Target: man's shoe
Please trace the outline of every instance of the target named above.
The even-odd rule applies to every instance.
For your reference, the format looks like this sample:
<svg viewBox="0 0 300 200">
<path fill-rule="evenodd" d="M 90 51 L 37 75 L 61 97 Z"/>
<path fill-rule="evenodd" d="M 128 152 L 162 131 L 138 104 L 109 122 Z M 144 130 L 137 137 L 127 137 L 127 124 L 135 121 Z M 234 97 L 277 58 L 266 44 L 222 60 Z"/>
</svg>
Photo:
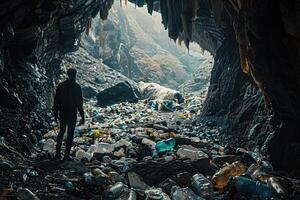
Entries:
<svg viewBox="0 0 300 200">
<path fill-rule="evenodd" d="M 69 156 L 64 156 L 63 161 L 74 161 L 73 157 Z"/>
<path fill-rule="evenodd" d="M 54 161 L 61 160 L 61 155 L 60 154 L 56 154 L 54 158 L 52 160 Z"/>
</svg>

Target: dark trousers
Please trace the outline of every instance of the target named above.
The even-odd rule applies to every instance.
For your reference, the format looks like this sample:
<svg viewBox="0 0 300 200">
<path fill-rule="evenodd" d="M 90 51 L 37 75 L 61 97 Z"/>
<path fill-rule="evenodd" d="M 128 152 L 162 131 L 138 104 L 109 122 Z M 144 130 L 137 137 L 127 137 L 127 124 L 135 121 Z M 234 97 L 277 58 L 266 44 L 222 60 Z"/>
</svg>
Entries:
<svg viewBox="0 0 300 200">
<path fill-rule="evenodd" d="M 64 157 L 68 157 L 69 156 L 73 141 L 75 127 L 76 125 L 76 115 L 70 116 L 66 116 L 62 114 L 60 117 L 59 122 L 60 120 L 60 130 L 57 139 L 56 151 L 56 155 L 60 155 L 61 151 L 61 149 L 63 138 L 67 127 L 67 136 L 65 152 Z"/>
</svg>

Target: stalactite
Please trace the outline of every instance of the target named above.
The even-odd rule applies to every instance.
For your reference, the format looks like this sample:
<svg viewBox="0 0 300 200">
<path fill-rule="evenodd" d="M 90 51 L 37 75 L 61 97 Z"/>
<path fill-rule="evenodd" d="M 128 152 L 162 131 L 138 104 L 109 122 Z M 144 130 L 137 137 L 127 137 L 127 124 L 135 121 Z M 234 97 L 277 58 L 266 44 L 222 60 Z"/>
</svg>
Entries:
<svg viewBox="0 0 300 200">
<path fill-rule="evenodd" d="M 92 27 L 92 18 L 90 17 L 87 23 L 86 31 L 86 35 L 89 35 L 91 27 Z"/>
<path fill-rule="evenodd" d="M 168 11 L 168 20 L 169 18 L 168 25 L 168 33 L 169 37 L 175 41 L 176 41 L 180 33 L 181 32 L 180 27 L 182 23 L 180 17 L 180 10 L 178 0 L 169 0 L 167 1 Z"/>
<path fill-rule="evenodd" d="M 143 7 L 145 3 L 145 0 L 135 0 L 135 4 L 139 7 Z"/>
<path fill-rule="evenodd" d="M 105 20 L 105 18 L 106 20 L 108 16 L 108 12 L 111 8 L 114 2 L 114 0 L 108 0 L 105 2 L 105 6 L 104 4 L 100 9 L 100 15 L 101 19 Z"/>
<path fill-rule="evenodd" d="M 169 28 L 168 27 L 168 13 L 167 0 L 161 0 L 160 3 L 160 9 L 162 20 L 162 24 L 163 24 L 165 29 Z"/>
<path fill-rule="evenodd" d="M 146 0 L 148 12 L 151 16 L 153 12 L 154 3 L 153 5 L 153 0 Z"/>
</svg>

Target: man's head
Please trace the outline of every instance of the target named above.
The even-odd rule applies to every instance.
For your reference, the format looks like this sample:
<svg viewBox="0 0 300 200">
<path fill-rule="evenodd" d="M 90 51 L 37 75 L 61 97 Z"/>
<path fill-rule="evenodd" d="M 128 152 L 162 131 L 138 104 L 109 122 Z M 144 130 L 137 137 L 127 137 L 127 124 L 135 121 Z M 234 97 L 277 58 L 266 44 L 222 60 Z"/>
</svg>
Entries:
<svg viewBox="0 0 300 200">
<path fill-rule="evenodd" d="M 71 68 L 72 69 L 68 69 L 67 74 L 69 79 L 74 80 L 76 79 L 76 75 L 77 71 L 75 69 Z"/>
</svg>

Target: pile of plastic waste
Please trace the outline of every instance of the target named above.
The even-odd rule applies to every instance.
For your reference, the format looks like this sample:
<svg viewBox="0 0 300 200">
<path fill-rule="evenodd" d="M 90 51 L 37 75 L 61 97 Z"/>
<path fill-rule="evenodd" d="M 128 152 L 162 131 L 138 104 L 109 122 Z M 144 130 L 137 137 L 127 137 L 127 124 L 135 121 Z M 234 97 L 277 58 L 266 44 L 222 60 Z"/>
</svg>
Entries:
<svg viewBox="0 0 300 200">
<path fill-rule="evenodd" d="M 103 108 L 96 107 L 94 102 L 90 101 L 85 109 L 88 116 L 86 124 L 76 128 L 72 152 L 77 162 L 82 163 L 90 168 L 80 175 L 81 182 L 65 182 L 64 189 L 69 194 L 77 196 L 79 191 L 85 191 L 78 196 L 85 199 L 91 199 L 97 197 L 105 199 L 158 199 L 165 200 L 172 199 L 176 200 L 189 199 L 262 199 L 274 198 L 285 199 L 294 195 L 293 191 L 294 180 L 283 176 L 279 173 L 275 173 L 270 163 L 258 152 L 248 151 L 242 148 L 234 149 L 229 146 L 223 146 L 219 143 L 218 136 L 222 128 L 215 126 L 206 127 L 196 122 L 196 113 L 191 109 L 187 108 L 174 112 L 161 112 L 150 104 L 142 101 L 138 103 L 123 103 Z M 58 130 L 56 128 L 44 135 L 44 140 L 39 143 L 44 151 L 53 156 L 55 151 L 55 140 Z"/>
</svg>

